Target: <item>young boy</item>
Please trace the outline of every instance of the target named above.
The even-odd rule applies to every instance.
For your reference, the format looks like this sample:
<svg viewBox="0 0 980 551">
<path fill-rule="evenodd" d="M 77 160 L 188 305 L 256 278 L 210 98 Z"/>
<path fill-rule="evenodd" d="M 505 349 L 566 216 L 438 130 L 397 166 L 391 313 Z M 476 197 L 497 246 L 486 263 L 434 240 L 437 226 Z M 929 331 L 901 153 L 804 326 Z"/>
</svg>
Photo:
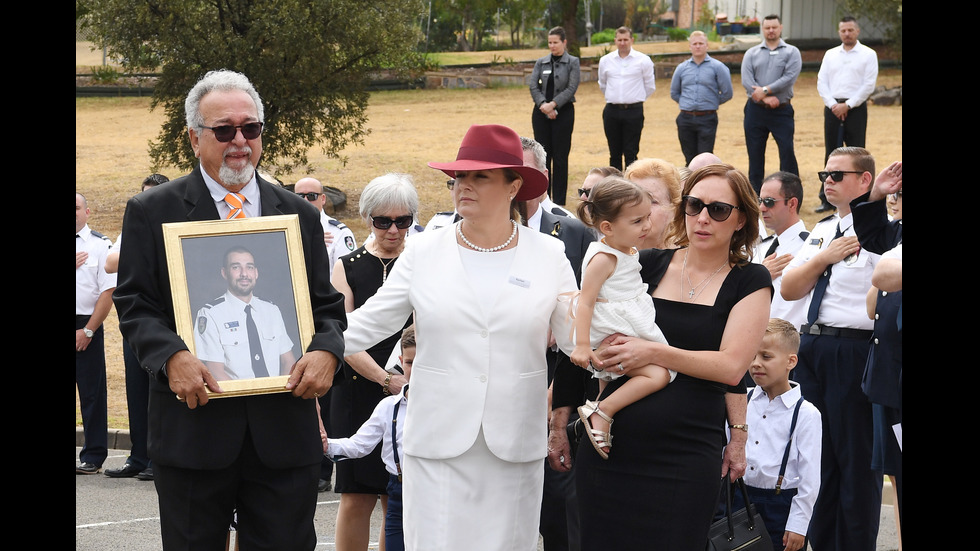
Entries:
<svg viewBox="0 0 980 551">
<path fill-rule="evenodd" d="M 771 317 L 759 350 L 749 368 L 749 374 L 757 386 L 749 389 L 746 421 L 749 427 L 746 448 L 747 469 L 743 478 L 748 488 L 749 497 L 763 518 L 772 539 L 774 550 L 794 551 L 805 548 L 807 531 L 820 484 L 822 427 L 820 413 L 811 403 L 802 399 L 800 385 L 789 380 L 789 374 L 796 364 L 800 338 L 797 330 L 789 321 Z M 740 492 L 736 492 L 733 509 L 744 507 Z"/>
<path fill-rule="evenodd" d="M 387 512 L 385 518 L 385 550 L 390 551 L 404 551 L 404 539 L 402 527 L 402 487 L 400 462 L 403 456 L 402 445 L 409 384 L 405 384 L 400 394 L 386 397 L 376 407 L 370 418 L 364 422 L 355 434 L 348 438 L 328 438 L 325 454 L 330 460 L 335 461 L 364 457 L 373 451 L 382 442 L 382 458 L 389 473 Z M 411 372 L 416 352 L 414 324 L 402 331 L 400 361 L 405 378 L 410 380 Z"/>
</svg>

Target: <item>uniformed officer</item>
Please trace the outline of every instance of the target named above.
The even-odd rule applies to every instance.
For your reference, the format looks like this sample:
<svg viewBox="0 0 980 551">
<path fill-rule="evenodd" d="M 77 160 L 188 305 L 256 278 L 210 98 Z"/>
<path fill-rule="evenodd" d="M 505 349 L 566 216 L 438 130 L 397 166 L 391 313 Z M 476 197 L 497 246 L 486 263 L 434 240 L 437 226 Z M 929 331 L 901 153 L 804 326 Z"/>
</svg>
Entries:
<svg viewBox="0 0 980 551">
<path fill-rule="evenodd" d="M 287 374 L 295 360 L 292 340 L 287 336 L 281 312 L 277 306 L 252 295 L 259 276 L 253 254 L 244 247 L 237 246 L 227 250 L 221 272 L 229 287 L 226 293 L 200 309 L 196 317 L 195 338 L 196 353 L 218 380 L 243 379 Z"/>
<path fill-rule="evenodd" d="M 809 533 L 813 548 L 871 551 L 875 549 L 882 494 L 883 473 L 872 468 L 873 429 L 871 404 L 861 390 L 861 382 L 870 349 L 873 324 L 866 311 L 866 296 L 871 286 L 871 276 L 881 256 L 861 247 L 855 234 L 850 202 L 871 190 L 875 172 L 874 159 L 865 148 L 843 147 L 833 151 L 819 177 L 824 184 L 827 198 L 839 211 L 815 224 L 806 242 L 784 271 L 780 290 L 784 300 L 806 300 L 807 321 L 801 328 L 801 343 L 793 379 L 801 385 L 804 397 L 821 411 L 823 426 L 823 443 L 820 493 L 815 505 Z"/>
<path fill-rule="evenodd" d="M 311 177 L 299 179 L 294 186 L 294 192 L 303 197 L 319 211 L 324 232 L 324 241 L 327 248 L 331 273 L 336 260 L 357 248 L 356 241 L 352 231 L 344 224 L 325 213 L 324 208 L 327 197 L 323 191 L 323 187 L 320 181 Z"/>
<path fill-rule="evenodd" d="M 80 462 L 76 465 L 76 474 L 95 474 L 99 472 L 108 454 L 106 364 L 105 360 L 103 322 L 112 307 L 112 293 L 116 285 L 116 275 L 105 272 L 105 262 L 111 247 L 111 240 L 102 234 L 92 230 L 87 223 L 90 213 L 85 197 L 76 192 L 76 382 L 83 424 L 84 444 L 79 455 Z"/>
</svg>

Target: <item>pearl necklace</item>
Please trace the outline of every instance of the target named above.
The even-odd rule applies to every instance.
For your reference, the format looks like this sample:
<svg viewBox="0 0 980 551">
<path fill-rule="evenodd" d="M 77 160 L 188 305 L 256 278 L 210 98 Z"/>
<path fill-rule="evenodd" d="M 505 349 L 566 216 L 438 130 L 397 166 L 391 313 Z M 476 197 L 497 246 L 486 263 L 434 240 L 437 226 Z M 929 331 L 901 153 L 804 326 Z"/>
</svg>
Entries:
<svg viewBox="0 0 980 551">
<path fill-rule="evenodd" d="M 398 256 L 398 254 L 390 259 L 386 262 L 380 257 L 379 252 L 372 252 L 371 254 L 377 258 L 381 263 L 383 267 L 382 284 L 386 281 L 387 276 L 388 268 L 394 261 Z M 380 250 L 379 246 L 374 248 Z"/>
<path fill-rule="evenodd" d="M 512 241 L 516 235 L 518 226 L 517 221 L 511 220 L 513 227 L 511 235 L 503 244 L 490 248 L 479 247 L 469 241 L 463 233 L 462 228 L 462 220 L 457 226 L 457 232 L 462 241 L 468 246 L 473 249 L 480 252 L 494 252 L 502 249 L 508 246 Z"/>
<path fill-rule="evenodd" d="M 686 269 L 689 251 L 686 251 L 684 261 L 682 268 L 681 292 L 684 293 L 683 279 L 686 278 L 688 285 L 692 288 L 687 293 L 690 301 L 695 301 L 700 295 L 706 287 L 707 283 L 728 264 L 728 260 L 723 264 L 704 280 L 696 286 L 693 285 L 688 274 L 686 276 Z"/>
</svg>

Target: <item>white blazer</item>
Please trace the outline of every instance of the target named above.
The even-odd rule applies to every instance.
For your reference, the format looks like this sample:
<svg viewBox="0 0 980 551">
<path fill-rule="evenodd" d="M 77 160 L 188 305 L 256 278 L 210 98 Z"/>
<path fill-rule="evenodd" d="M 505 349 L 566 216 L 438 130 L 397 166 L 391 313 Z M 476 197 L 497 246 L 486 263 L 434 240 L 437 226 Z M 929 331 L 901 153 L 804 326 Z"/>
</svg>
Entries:
<svg viewBox="0 0 980 551">
<path fill-rule="evenodd" d="M 545 458 L 547 443 L 547 371 L 545 355 L 551 318 L 560 323 L 558 295 L 578 289 L 571 267 L 564 253 L 562 241 L 520 225 L 516 253 L 503 290 L 491 310 L 485 313 L 463 267 L 454 226 L 440 230 L 421 233 L 406 241 L 406 247 L 383 286 L 366 303 L 348 315 L 345 356 L 362 351 L 399 330 L 414 310 L 417 347 L 410 386 L 411 391 L 404 438 L 405 453 L 421 458 L 442 459 L 457 457 L 472 447 L 482 427 L 489 450 L 502 461 L 523 462 Z"/>
</svg>

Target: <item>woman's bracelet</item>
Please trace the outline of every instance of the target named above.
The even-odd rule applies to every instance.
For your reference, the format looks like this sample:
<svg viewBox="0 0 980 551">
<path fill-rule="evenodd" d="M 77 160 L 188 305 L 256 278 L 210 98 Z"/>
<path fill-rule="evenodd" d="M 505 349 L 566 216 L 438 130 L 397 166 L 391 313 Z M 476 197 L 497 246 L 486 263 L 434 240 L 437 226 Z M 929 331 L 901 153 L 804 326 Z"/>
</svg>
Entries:
<svg viewBox="0 0 980 551">
<path fill-rule="evenodd" d="M 389 384 L 392 378 L 392 374 L 391 373 L 387 373 L 386 377 L 382 386 L 383 386 L 383 393 L 386 397 L 387 396 L 391 395 L 391 392 L 389 388 Z"/>
</svg>

